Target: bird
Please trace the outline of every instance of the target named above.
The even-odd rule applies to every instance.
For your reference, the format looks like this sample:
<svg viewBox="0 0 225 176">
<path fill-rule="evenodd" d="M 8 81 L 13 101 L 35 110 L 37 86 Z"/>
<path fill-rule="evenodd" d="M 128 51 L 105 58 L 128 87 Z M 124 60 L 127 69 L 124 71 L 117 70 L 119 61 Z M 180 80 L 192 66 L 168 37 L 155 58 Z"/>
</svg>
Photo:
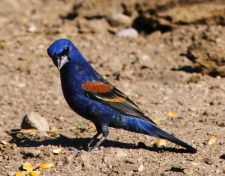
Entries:
<svg viewBox="0 0 225 176">
<path fill-rule="evenodd" d="M 62 91 L 65 99 L 72 110 L 76 112 L 77 114 L 94 123 L 97 132 L 88 144 L 88 148 L 92 151 L 97 150 L 101 143 L 106 139 L 109 134 L 109 127 L 117 128 L 121 128 L 128 131 L 139 133 L 159 138 L 165 139 L 185 148 L 189 152 L 193 153 L 197 152 L 197 149 L 161 129 L 156 123 L 146 116 L 142 110 L 127 96 L 104 78 L 98 73 L 84 57 L 75 45 L 70 40 L 62 38 L 55 41 L 51 44 L 47 50 L 48 55 L 52 60 L 54 64 L 58 69 L 60 73 Z M 97 141 L 93 147 L 91 147 L 94 141 Z M 102 134 L 102 136 L 97 142 L 98 137 Z"/>
</svg>

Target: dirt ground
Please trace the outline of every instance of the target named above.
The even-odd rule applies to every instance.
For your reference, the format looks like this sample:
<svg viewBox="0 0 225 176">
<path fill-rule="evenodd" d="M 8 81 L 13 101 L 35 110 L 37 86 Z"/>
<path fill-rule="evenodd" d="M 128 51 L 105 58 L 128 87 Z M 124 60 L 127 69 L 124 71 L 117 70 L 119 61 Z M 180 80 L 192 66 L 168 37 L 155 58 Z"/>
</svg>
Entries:
<svg viewBox="0 0 225 176">
<path fill-rule="evenodd" d="M 13 176 L 17 170 L 29 175 L 21 167 L 25 162 L 29 162 L 35 167 L 44 162 L 54 163 L 54 167 L 40 171 L 41 176 L 60 175 L 64 176 L 77 175 L 192 175 L 223 175 L 225 170 L 225 83 L 223 66 L 225 59 L 224 51 L 225 47 L 225 1 L 184 1 L 180 0 L 156 1 L 136 1 L 76 0 L 72 1 L 66 0 L 42 0 L 38 1 L 32 0 L 19 1 L 15 0 L 1 0 L 0 23 L 0 164 L 0 175 L 6 175 Z M 103 142 L 100 153 L 92 153 L 85 150 L 77 154 L 66 152 L 55 156 L 52 151 L 61 147 L 64 152 L 73 147 L 83 150 L 95 132 L 93 124 L 80 117 L 70 109 L 64 99 L 61 89 L 59 73 L 48 56 L 46 50 L 52 42 L 59 38 L 67 38 L 74 42 L 86 58 L 99 72 L 114 85 L 129 96 L 143 111 L 163 129 L 198 149 L 197 153 L 192 154 L 169 142 L 162 148 L 155 147 L 156 138 L 144 135 L 111 128 L 107 140 Z M 21 127 L 21 123 L 24 116 L 33 111 L 37 112 L 48 120 L 52 131 L 49 137 L 39 140 L 28 134 L 23 136 L 15 134 Z M 139 33 L 138 37 L 119 37 L 115 34 L 122 29 L 133 26 Z M 118 13 L 125 14 L 129 19 L 127 23 L 113 25 L 109 23 L 111 15 Z M 209 146 L 209 138 L 212 134 L 218 140 L 213 144 Z"/>
</svg>

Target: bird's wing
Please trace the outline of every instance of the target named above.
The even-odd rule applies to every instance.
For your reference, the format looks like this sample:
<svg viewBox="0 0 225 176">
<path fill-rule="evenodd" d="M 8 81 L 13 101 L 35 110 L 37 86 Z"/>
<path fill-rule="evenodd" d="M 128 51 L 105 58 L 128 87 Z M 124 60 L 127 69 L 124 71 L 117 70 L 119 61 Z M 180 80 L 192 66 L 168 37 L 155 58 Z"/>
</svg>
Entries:
<svg viewBox="0 0 225 176">
<path fill-rule="evenodd" d="M 144 114 L 135 103 L 132 102 L 127 96 L 110 84 L 106 82 L 107 83 L 99 82 L 84 82 L 82 85 L 83 88 L 85 93 L 87 94 L 87 96 L 91 98 L 99 101 L 115 109 L 121 113 L 127 115 L 133 116 L 144 120 L 150 121 L 150 122 L 155 124 L 152 120 L 145 116 Z"/>
</svg>

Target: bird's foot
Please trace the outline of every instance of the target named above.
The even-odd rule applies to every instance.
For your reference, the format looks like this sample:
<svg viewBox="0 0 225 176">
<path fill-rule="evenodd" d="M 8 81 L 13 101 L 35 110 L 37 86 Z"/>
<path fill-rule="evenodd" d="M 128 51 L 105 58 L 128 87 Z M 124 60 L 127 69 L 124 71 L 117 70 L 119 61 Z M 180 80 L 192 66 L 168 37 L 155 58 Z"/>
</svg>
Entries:
<svg viewBox="0 0 225 176">
<path fill-rule="evenodd" d="M 103 150 L 102 150 L 97 147 L 92 147 L 94 148 L 89 148 L 89 152 L 94 153 L 103 153 Z"/>
</svg>

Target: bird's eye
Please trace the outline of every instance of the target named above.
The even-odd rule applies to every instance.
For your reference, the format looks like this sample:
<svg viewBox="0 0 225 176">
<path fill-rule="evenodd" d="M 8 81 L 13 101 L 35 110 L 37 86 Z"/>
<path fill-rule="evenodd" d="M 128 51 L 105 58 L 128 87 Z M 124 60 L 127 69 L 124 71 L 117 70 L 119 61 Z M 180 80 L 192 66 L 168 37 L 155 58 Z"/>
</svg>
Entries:
<svg viewBox="0 0 225 176">
<path fill-rule="evenodd" d="M 66 47 L 63 52 L 64 55 L 68 55 L 69 51 L 69 46 L 66 46 Z"/>
</svg>

